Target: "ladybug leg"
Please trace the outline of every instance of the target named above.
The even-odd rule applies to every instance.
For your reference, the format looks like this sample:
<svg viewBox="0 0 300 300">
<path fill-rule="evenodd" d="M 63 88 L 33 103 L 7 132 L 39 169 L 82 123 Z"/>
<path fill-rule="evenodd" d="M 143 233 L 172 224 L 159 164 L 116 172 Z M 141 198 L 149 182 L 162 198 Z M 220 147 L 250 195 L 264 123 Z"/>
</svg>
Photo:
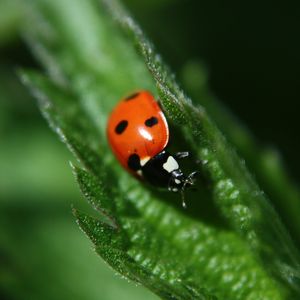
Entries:
<svg viewBox="0 0 300 300">
<path fill-rule="evenodd" d="M 185 184 L 183 187 L 184 190 L 186 184 L 190 184 L 188 185 L 193 186 L 195 183 L 195 177 L 201 174 L 200 173 L 199 171 L 194 171 L 192 172 L 188 175 L 186 179 Z"/>
<path fill-rule="evenodd" d="M 191 154 L 187 151 L 183 152 L 178 152 L 174 154 L 175 158 L 180 159 L 188 157 L 188 156 Z"/>
<path fill-rule="evenodd" d="M 200 172 L 198 171 L 194 171 L 190 173 L 187 178 L 189 179 L 187 180 L 192 180 L 193 182 L 194 177 L 198 175 L 199 175 Z"/>
<path fill-rule="evenodd" d="M 181 189 L 181 193 L 182 203 L 183 208 L 186 208 L 185 196 L 184 192 L 187 185 L 189 186 L 193 186 L 195 183 L 195 178 L 198 174 L 199 176 L 199 171 L 193 171 L 187 176 L 183 185 Z"/>
</svg>

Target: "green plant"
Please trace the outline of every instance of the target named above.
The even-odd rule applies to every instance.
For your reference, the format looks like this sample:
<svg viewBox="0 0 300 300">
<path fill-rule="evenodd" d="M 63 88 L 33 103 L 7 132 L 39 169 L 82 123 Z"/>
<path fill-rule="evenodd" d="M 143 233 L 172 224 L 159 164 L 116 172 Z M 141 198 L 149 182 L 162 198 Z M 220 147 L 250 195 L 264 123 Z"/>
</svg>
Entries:
<svg viewBox="0 0 300 300">
<path fill-rule="evenodd" d="M 287 233 L 265 195 L 233 148 L 205 110 L 206 99 L 198 99 L 199 103 L 196 107 L 179 87 L 172 74 L 166 67 L 138 26 L 117 1 L 101 1 L 100 7 L 96 1 L 64 0 L 58 1 L 36 0 L 30 6 L 30 23 L 26 28 L 26 37 L 31 48 L 46 70 L 46 76 L 34 71 L 22 71 L 22 79 L 32 90 L 38 100 L 42 112 L 51 126 L 78 159 L 80 166 L 73 166 L 74 173 L 84 196 L 101 215 L 90 216 L 74 208 L 74 213 L 80 226 L 93 242 L 96 250 L 111 266 L 124 276 L 149 288 L 162 298 L 169 299 L 295 299 L 299 293 L 299 255 Z M 176 134 L 175 147 L 191 150 L 202 163 L 202 170 L 210 185 L 205 184 L 193 195 L 188 192 L 188 210 L 183 209 L 177 196 L 157 191 L 136 181 L 122 171 L 108 149 L 105 136 L 106 119 L 110 110 L 118 99 L 129 92 L 140 88 L 149 89 L 157 95 Z M 218 106 L 209 109 L 217 115 Z M 228 137 L 233 129 L 227 127 Z M 241 136 L 247 138 L 247 133 L 242 131 Z M 182 148 L 182 139 L 186 148 Z"/>
</svg>

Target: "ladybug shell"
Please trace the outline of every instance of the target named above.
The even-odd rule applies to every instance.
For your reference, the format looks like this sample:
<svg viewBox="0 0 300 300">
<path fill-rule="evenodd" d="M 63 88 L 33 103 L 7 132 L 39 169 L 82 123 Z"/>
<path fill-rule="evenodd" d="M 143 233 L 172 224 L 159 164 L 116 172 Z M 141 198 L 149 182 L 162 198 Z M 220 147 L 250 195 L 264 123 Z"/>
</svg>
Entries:
<svg viewBox="0 0 300 300">
<path fill-rule="evenodd" d="M 143 166 L 146 162 L 164 149 L 168 143 L 169 139 L 169 131 L 167 122 L 163 113 L 151 93 L 144 91 L 140 91 L 121 100 L 113 110 L 108 120 L 107 134 L 110 145 L 117 158 L 124 167 L 133 174 L 138 175 L 131 167 L 130 169 L 129 158 L 133 154 L 140 159 L 141 166 Z"/>
</svg>

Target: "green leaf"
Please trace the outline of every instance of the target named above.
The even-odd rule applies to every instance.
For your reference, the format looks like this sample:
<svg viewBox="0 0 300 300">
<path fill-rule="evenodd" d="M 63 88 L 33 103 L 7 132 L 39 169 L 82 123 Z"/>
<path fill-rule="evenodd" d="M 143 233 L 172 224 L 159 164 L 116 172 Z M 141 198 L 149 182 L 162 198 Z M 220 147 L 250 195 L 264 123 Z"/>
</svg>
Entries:
<svg viewBox="0 0 300 300">
<path fill-rule="evenodd" d="M 204 106 L 219 128 L 221 128 L 230 142 L 235 146 L 240 154 L 245 158 L 247 165 L 252 173 L 254 173 L 259 184 L 270 198 L 272 202 L 280 212 L 283 219 L 298 246 L 300 245 L 300 220 L 298 216 L 300 209 L 300 191 L 292 181 L 284 165 L 282 157 L 274 147 L 260 145 L 249 131 L 236 116 L 233 116 L 231 112 L 223 106 L 221 102 L 208 90 L 207 83 L 207 77 L 205 69 L 203 65 L 195 61 L 191 61 L 183 68 L 182 77 L 185 84 L 193 98 Z"/>
<path fill-rule="evenodd" d="M 73 153 L 81 166 L 73 169 L 83 195 L 100 214 L 95 217 L 73 210 L 80 226 L 94 244 L 97 253 L 122 275 L 149 288 L 163 299 L 296 299 L 299 295 L 299 254 L 269 201 L 231 145 L 217 127 L 202 105 L 194 106 L 176 82 L 174 77 L 131 17 L 117 1 L 101 1 L 99 5 L 96 1 L 64 0 L 35 0 L 30 5 L 30 23 L 26 28 L 26 35 L 29 45 L 47 72 L 47 76 L 23 70 L 22 77 L 37 99 L 42 112 L 51 126 Z M 148 89 L 158 96 L 172 128 L 173 150 L 191 150 L 196 160 L 201 161 L 200 168 L 207 184 L 199 184 L 199 190 L 194 193 L 187 191 L 188 208 L 184 210 L 177 195 L 159 191 L 138 182 L 120 168 L 107 146 L 105 132 L 107 116 L 118 99 L 136 89 Z"/>
</svg>

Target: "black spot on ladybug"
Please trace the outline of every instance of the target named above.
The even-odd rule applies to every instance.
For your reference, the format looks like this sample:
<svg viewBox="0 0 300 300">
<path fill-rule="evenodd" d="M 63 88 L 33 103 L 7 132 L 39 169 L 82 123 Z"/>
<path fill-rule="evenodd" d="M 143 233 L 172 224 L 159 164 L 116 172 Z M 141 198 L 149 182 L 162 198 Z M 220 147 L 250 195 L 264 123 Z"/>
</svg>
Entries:
<svg viewBox="0 0 300 300">
<path fill-rule="evenodd" d="M 135 98 L 139 95 L 139 92 L 135 92 L 137 93 L 134 93 L 130 95 L 125 98 L 125 101 L 133 100 Z"/>
<path fill-rule="evenodd" d="M 115 128 L 115 132 L 118 134 L 122 134 L 124 132 L 128 125 L 128 121 L 126 120 L 122 120 L 122 122 L 121 120 Z"/>
<path fill-rule="evenodd" d="M 158 123 L 158 119 L 156 117 L 152 117 L 150 118 L 145 121 L 145 125 L 148 127 L 151 127 L 157 124 Z"/>
<path fill-rule="evenodd" d="M 131 154 L 128 159 L 128 162 L 127 163 L 129 168 L 133 170 L 133 171 L 137 171 L 137 170 L 141 169 L 140 159 L 139 155 L 135 154 Z"/>
</svg>

